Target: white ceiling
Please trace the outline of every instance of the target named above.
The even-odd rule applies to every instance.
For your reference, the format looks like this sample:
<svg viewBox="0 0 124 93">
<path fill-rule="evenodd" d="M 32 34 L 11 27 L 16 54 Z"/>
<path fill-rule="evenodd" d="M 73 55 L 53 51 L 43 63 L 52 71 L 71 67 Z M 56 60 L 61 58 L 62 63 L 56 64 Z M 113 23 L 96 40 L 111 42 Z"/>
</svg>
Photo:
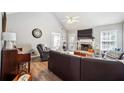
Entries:
<svg viewBox="0 0 124 93">
<path fill-rule="evenodd" d="M 97 26 L 110 24 L 119 23 L 124 21 L 124 12 L 56 12 L 55 14 L 59 21 L 62 23 L 66 30 L 71 31 L 75 31 L 81 29 L 85 29 L 95 27 Z M 65 18 L 65 16 L 79 16 L 79 21 L 78 23 L 68 24 L 62 20 L 66 19 Z"/>
<path fill-rule="evenodd" d="M 6 12 L 7 15 L 11 14 L 15 14 L 19 12 Z"/>
<path fill-rule="evenodd" d="M 112 24 L 117 23 L 124 22 L 124 12 L 56 12 L 53 14 L 57 17 L 58 21 L 60 21 L 63 26 L 64 26 L 66 30 L 71 31 L 77 31 L 77 30 L 90 28 L 102 25 Z M 69 16 L 71 17 L 75 16 L 79 16 L 78 21 L 79 19 L 79 22 L 71 24 L 67 24 L 66 21 L 62 21 L 65 20 L 65 16 Z M 18 13 L 20 12 L 7 12 L 7 14 L 13 14 Z"/>
</svg>

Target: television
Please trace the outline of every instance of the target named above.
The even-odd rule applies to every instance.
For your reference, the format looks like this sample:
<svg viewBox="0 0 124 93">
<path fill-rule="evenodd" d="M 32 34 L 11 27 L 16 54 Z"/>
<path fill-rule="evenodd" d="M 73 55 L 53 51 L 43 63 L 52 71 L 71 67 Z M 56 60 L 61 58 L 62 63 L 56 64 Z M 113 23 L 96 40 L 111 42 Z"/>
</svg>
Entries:
<svg viewBox="0 0 124 93">
<path fill-rule="evenodd" d="M 93 39 L 92 33 L 92 29 L 86 29 L 82 30 L 78 30 L 77 35 L 78 39 L 90 39 L 88 38 Z"/>
</svg>

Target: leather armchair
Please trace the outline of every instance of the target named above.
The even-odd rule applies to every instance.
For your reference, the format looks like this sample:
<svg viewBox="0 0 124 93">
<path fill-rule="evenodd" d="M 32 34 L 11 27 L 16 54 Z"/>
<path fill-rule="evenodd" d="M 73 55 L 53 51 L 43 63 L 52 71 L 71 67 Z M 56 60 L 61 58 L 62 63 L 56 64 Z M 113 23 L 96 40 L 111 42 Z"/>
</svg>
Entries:
<svg viewBox="0 0 124 93">
<path fill-rule="evenodd" d="M 48 61 L 49 55 L 49 51 L 48 50 L 44 50 L 44 48 L 43 44 L 38 44 L 37 47 L 38 51 L 40 55 L 41 61 Z"/>
</svg>

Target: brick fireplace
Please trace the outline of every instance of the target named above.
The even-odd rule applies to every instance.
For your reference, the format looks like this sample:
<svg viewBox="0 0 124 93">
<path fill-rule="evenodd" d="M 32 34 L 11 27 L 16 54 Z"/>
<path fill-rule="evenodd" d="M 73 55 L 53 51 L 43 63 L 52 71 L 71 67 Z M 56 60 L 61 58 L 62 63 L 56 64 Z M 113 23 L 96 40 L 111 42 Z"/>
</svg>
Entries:
<svg viewBox="0 0 124 93">
<path fill-rule="evenodd" d="M 91 39 L 80 39 L 79 41 L 78 39 L 77 46 L 78 51 L 79 50 L 83 50 L 87 51 L 88 49 L 93 47 L 93 40 Z"/>
</svg>

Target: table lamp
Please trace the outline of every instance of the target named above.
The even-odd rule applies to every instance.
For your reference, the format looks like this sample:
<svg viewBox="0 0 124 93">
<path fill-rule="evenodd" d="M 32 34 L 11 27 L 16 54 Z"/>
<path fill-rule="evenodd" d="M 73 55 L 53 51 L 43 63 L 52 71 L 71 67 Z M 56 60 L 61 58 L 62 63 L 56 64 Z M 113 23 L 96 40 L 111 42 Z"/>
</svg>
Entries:
<svg viewBox="0 0 124 93">
<path fill-rule="evenodd" d="M 2 39 L 4 42 L 4 47 L 2 48 L 7 49 L 14 49 L 14 47 L 16 39 L 16 33 L 10 32 L 3 32 L 2 35 Z"/>
</svg>

